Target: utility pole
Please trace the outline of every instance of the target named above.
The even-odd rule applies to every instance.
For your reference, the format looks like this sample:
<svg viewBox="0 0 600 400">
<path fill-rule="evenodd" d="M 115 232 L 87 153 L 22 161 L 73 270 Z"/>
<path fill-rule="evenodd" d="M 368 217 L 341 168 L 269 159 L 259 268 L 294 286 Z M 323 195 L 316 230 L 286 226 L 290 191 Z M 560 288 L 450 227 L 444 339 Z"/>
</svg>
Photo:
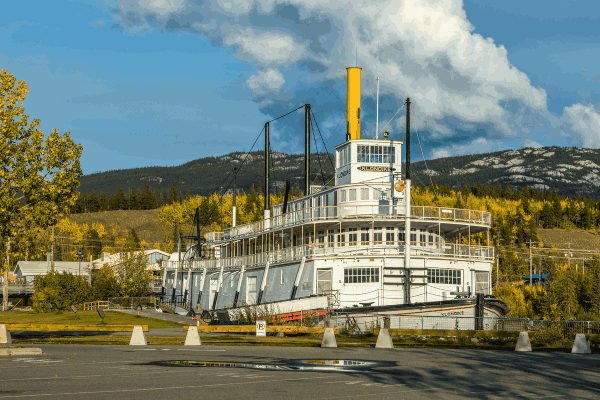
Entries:
<svg viewBox="0 0 600 400">
<path fill-rule="evenodd" d="M 532 261 L 532 244 L 539 243 L 537 242 L 532 242 L 531 240 L 527 242 L 525 242 L 529 244 L 529 251 L 530 271 L 529 280 L 530 288 L 532 285 L 532 276 L 533 272 Z"/>
<path fill-rule="evenodd" d="M 575 243 L 562 243 L 565 244 L 569 245 L 569 248 L 567 256 L 568 260 L 568 265 L 570 268 L 571 264 L 571 245 Z"/>
</svg>

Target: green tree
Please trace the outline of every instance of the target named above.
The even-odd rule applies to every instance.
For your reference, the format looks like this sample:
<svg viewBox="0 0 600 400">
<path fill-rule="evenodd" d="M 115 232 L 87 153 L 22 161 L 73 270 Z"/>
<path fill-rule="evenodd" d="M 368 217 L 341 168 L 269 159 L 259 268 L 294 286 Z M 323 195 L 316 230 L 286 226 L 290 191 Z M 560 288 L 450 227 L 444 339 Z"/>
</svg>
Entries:
<svg viewBox="0 0 600 400">
<path fill-rule="evenodd" d="M 118 285 L 121 296 L 128 297 L 141 297 L 151 295 L 150 285 L 152 274 L 147 268 L 149 264 L 148 257 L 141 252 L 124 252 L 112 268 Z"/>
<path fill-rule="evenodd" d="M 127 252 L 131 252 L 135 251 L 140 250 L 141 246 L 140 245 L 141 242 L 134 228 L 131 228 L 127 237 L 126 242 L 125 249 L 123 249 Z"/>
<path fill-rule="evenodd" d="M 159 182 L 157 190 L 157 203 L 158 207 L 162 207 L 164 204 L 164 198 L 161 184 Z"/>
<path fill-rule="evenodd" d="M 78 178 L 82 176 L 79 160 L 82 152 L 82 147 L 71 140 L 68 131 L 62 135 L 55 128 L 45 139 L 43 132 L 39 130 L 40 120 L 34 119 L 30 123 L 22 105 L 28 92 L 28 88 L 24 81 L 17 82 L 13 75 L 2 69 L 0 75 L 0 245 L 2 264 L 0 268 L 7 271 L 10 260 L 20 256 L 27 257 L 30 248 L 39 233 L 76 204 L 78 194 L 75 190 L 79 185 Z"/>
<path fill-rule="evenodd" d="M 105 211 L 109 210 L 109 207 L 105 192 L 101 192 L 100 197 L 100 211 Z"/>
<path fill-rule="evenodd" d="M 127 198 L 122 188 L 119 188 L 118 192 L 110 196 L 109 201 L 109 206 L 111 210 L 123 210 L 127 209 Z"/>
<path fill-rule="evenodd" d="M 92 282 L 92 296 L 93 300 L 99 300 L 106 301 L 110 297 L 119 297 L 121 294 L 120 288 L 112 268 L 109 266 L 105 266 L 94 272 Z"/>
<path fill-rule="evenodd" d="M 88 248 L 90 251 L 93 258 L 96 259 L 100 257 L 102 250 L 102 243 L 99 235 L 96 229 L 92 229 L 89 231 L 88 238 Z"/>
<path fill-rule="evenodd" d="M 91 190 L 91 191 L 88 197 L 87 208 L 86 212 L 96 212 L 100 211 L 101 207 L 100 199 L 97 195 L 95 190 Z"/>
<path fill-rule="evenodd" d="M 63 308 L 67 308 L 73 305 L 79 307 L 85 302 L 91 300 L 92 291 L 87 281 L 83 276 L 79 276 L 68 273 L 51 273 L 44 275 L 39 275 L 34 278 L 34 285 L 35 293 L 32 298 L 34 312 L 47 312 L 51 311 L 46 307 L 47 303 L 53 303 L 58 300 Z"/>
<path fill-rule="evenodd" d="M 141 209 L 148 210 L 155 209 L 157 206 L 155 195 L 151 188 L 147 183 L 143 188 L 143 192 L 138 191 L 138 197 L 141 192 Z"/>
<path fill-rule="evenodd" d="M 589 310 L 595 313 L 600 314 L 600 260 L 596 257 L 592 262 L 586 265 L 586 273 L 589 277 L 588 284 L 586 285 L 587 295 L 589 303 Z"/>
</svg>

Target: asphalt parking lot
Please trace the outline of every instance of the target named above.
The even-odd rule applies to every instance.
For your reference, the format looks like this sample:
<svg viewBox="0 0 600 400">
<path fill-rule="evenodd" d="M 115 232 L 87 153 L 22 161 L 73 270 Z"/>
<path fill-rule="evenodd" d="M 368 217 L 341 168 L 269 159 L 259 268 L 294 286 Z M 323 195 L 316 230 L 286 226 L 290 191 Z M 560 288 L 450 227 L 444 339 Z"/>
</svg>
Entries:
<svg viewBox="0 0 600 400">
<path fill-rule="evenodd" d="M 584 399 L 600 397 L 600 354 L 528 353 L 479 350 L 332 348 L 213 346 L 186 347 L 182 346 L 102 346 L 80 345 L 41 345 L 43 355 L 0 357 L 0 398 L 54 398 L 119 399 L 146 398 L 179 399 L 193 397 L 224 399 L 252 398 L 257 399 L 386 399 L 450 399 L 549 398 Z"/>
</svg>

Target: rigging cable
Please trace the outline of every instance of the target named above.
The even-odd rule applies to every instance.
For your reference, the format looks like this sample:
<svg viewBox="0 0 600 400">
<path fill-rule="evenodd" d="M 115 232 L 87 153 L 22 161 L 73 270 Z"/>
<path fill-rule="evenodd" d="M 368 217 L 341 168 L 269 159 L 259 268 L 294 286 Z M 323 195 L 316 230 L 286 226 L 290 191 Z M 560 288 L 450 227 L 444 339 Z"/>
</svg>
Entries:
<svg viewBox="0 0 600 400">
<path fill-rule="evenodd" d="M 404 107 L 406 104 L 405 102 L 403 105 L 389 121 L 384 125 L 384 130 L 386 125 L 387 127 L 389 124 L 396 116 Z M 382 133 L 383 132 L 383 128 L 382 130 L 378 133 Z"/>
<path fill-rule="evenodd" d="M 321 172 L 322 180 L 322 184 L 325 185 L 325 179 L 324 175 L 321 161 L 320 156 L 318 149 L 318 146 L 316 140 L 316 136 L 313 128 L 313 137 L 315 145 L 315 150 L 317 154 L 317 157 L 319 164 Z M 310 124 L 311 122 L 311 128 L 313 125 L 313 121 L 311 118 Z"/>
<path fill-rule="evenodd" d="M 327 149 L 326 145 L 317 122 L 315 116 L 313 111 L 312 113 L 312 109 L 311 107 L 311 112 L 313 116 L 314 121 L 321 138 L 322 141 L 324 145 L 325 150 L 328 155 L 328 159 L 329 159 L 331 165 L 334 172 L 335 174 L 335 166 L 334 166 L 329 153 Z"/>
<path fill-rule="evenodd" d="M 429 171 L 421 143 L 419 134 L 418 133 L 418 129 L 415 128 L 422 155 L 424 163 L 425 163 L 426 173 L 428 175 L 435 200 L 436 200 L 439 206 L 440 202 L 437 192 L 436 188 L 434 185 L 430 174 L 428 173 Z"/>
<path fill-rule="evenodd" d="M 264 125 L 263 128 L 257 137 L 254 143 L 248 152 L 246 152 L 246 156 L 239 167 L 237 172 L 239 173 L 244 165 L 248 159 L 248 157 L 247 157 L 254 147 L 258 141 L 264 131 Z M 213 214 L 215 209 L 216 209 L 217 204 L 215 204 L 208 217 L 205 218 L 202 224 L 203 227 L 205 227 L 207 222 L 209 221 Z M 234 171 L 230 171 L 227 175 L 221 182 L 218 187 L 222 187 L 221 185 L 230 177 L 233 172 Z M 230 182 L 226 189 L 227 191 L 232 182 Z M 222 193 L 218 196 L 222 199 L 223 195 Z"/>
</svg>

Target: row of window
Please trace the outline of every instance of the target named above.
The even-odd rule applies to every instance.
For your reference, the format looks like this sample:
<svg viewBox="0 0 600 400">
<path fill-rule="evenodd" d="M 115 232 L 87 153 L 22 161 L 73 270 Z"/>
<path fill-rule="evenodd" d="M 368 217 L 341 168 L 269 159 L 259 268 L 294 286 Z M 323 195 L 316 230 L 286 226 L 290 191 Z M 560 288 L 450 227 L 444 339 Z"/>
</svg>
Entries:
<svg viewBox="0 0 600 400">
<path fill-rule="evenodd" d="M 338 166 L 339 167 L 355 162 L 366 163 L 395 163 L 395 147 L 372 145 L 357 145 L 357 154 L 356 161 L 353 161 L 351 154 L 351 146 L 346 146 L 339 151 Z"/>
<path fill-rule="evenodd" d="M 344 283 L 372 283 L 379 282 L 379 268 L 344 268 Z"/>
<path fill-rule="evenodd" d="M 359 189 L 342 189 L 338 190 L 340 197 L 340 202 L 344 203 L 348 201 L 367 200 L 371 200 L 371 188 L 361 188 Z M 391 198 L 391 189 L 385 189 L 381 190 L 373 188 L 373 200 L 385 200 Z"/>
<path fill-rule="evenodd" d="M 371 146 L 357 145 L 357 161 L 364 163 L 395 163 L 395 154 L 394 147 L 386 146 Z"/>
<path fill-rule="evenodd" d="M 340 189 L 333 195 L 338 197 L 340 203 L 350 202 L 360 200 L 389 200 L 392 195 L 391 188 L 384 189 L 370 188 L 361 188 L 357 189 Z M 305 202 L 295 202 L 288 205 L 288 212 L 299 211 L 306 208 L 317 207 L 331 206 L 335 203 L 331 199 L 327 199 L 328 195 L 315 196 L 311 206 Z M 280 212 L 281 208 L 276 208 Z"/>
<path fill-rule="evenodd" d="M 461 270 L 441 269 L 427 269 L 427 283 L 448 284 L 457 285 L 461 285 Z"/>
</svg>

